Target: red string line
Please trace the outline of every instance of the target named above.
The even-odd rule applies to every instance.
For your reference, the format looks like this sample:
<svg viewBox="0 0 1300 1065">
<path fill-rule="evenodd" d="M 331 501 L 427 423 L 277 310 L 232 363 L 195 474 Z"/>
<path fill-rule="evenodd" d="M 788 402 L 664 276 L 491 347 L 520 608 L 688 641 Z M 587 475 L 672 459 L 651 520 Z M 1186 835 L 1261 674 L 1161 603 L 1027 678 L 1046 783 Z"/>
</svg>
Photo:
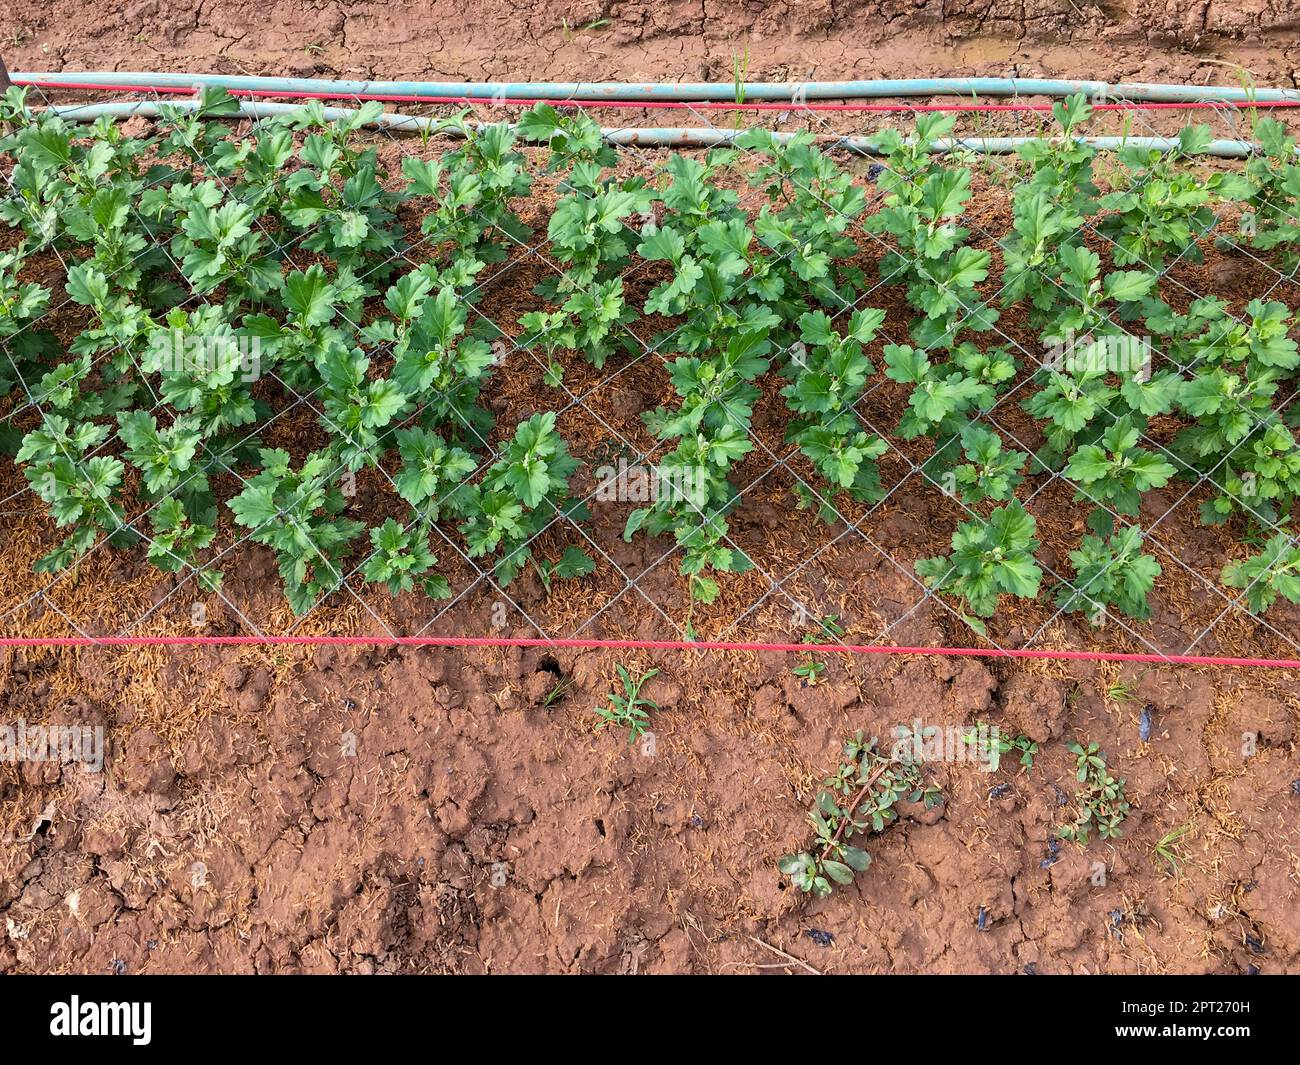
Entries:
<svg viewBox="0 0 1300 1065">
<path fill-rule="evenodd" d="M 607 639 L 357 635 L 311 635 L 197 636 L 0 637 L 0 647 L 58 647 L 83 648 L 149 647 L 258 646 L 285 645 L 379 647 L 520 647 L 586 649 L 830 653 L 845 653 L 861 655 L 963 657 L 1147 663 L 1157 664 L 1300 669 L 1300 660 L 1201 655 L 1054 650 L 1049 649 L 946 647 L 762 642 Z"/>
<path fill-rule="evenodd" d="M 861 112 L 895 113 L 902 112 L 1050 112 L 1051 103 L 887 104 L 859 102 L 766 102 L 601 100 L 509 98 L 499 100 L 469 97 L 247 89 L 228 89 L 232 96 L 262 99 L 311 99 L 527 107 L 542 102 L 556 107 L 708 110 L 789 112 L 794 111 Z M 1207 101 L 1176 102 L 1142 101 L 1107 103 L 1092 105 L 1095 111 L 1189 110 L 1231 108 L 1283 108 L 1300 106 L 1298 99 L 1235 104 Z M 197 90 L 191 86 L 146 86 L 59 82 L 16 79 L 13 84 L 40 88 L 150 94 L 155 93 L 195 95 Z"/>
</svg>

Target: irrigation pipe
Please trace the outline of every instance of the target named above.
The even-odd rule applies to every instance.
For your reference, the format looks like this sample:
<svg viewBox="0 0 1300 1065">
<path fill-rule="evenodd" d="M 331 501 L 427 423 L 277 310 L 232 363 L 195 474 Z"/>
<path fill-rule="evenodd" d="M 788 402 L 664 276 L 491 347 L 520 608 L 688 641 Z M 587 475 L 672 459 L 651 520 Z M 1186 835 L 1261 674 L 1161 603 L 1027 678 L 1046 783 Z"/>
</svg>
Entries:
<svg viewBox="0 0 1300 1065">
<path fill-rule="evenodd" d="M 487 101 L 509 99 L 533 101 L 557 99 L 596 101 L 775 101 L 796 104 L 815 99 L 861 99 L 942 96 L 980 97 L 1037 96 L 1059 97 L 1081 92 L 1096 100 L 1123 100 L 1161 102 L 1210 102 L 1243 104 L 1300 101 L 1300 90 L 1227 86 L 1200 86 L 1154 83 L 1114 83 L 1092 80 L 1034 79 L 984 77 L 788 82 L 635 83 L 617 82 L 567 83 L 537 82 L 432 82 L 364 81 L 182 73 L 102 72 L 24 72 L 12 74 L 13 81 L 38 86 L 106 85 L 115 87 L 142 86 L 157 89 L 193 89 L 214 84 L 234 90 L 355 95 L 401 95 L 415 98 L 448 97 Z"/>
<path fill-rule="evenodd" d="M 383 93 L 348 93 L 337 90 L 322 92 L 234 88 L 226 90 L 234 96 L 267 99 L 342 100 L 355 102 L 416 103 L 466 105 L 488 103 L 493 106 L 527 107 L 537 103 L 545 103 L 560 108 L 598 109 L 622 108 L 642 110 L 663 109 L 788 112 L 794 107 L 800 112 L 905 113 L 939 112 L 976 113 L 1000 113 L 1049 112 L 1054 105 L 1047 103 L 929 103 L 799 102 L 761 102 L 625 100 L 526 99 L 494 96 L 488 101 L 461 96 L 417 96 Z M 52 90 L 103 91 L 123 93 L 194 95 L 194 87 L 40 81 L 39 88 Z M 1176 102 L 1128 101 L 1092 104 L 1093 111 L 1216 110 L 1226 105 L 1221 102 L 1200 101 Z M 1253 101 L 1251 107 L 1268 109 L 1300 107 L 1300 98 L 1284 100 Z M 36 86 L 35 82 L 20 80 L 19 86 Z"/>
<path fill-rule="evenodd" d="M 602 135 L 609 144 L 625 146 L 705 148 L 728 144 L 745 131 L 699 127 L 666 127 L 658 128 L 602 127 Z M 164 107 L 192 111 L 200 108 L 198 101 L 186 100 L 166 105 L 151 101 L 54 105 L 38 110 L 74 121 L 91 121 L 104 116 L 116 120 L 135 116 L 156 117 Z M 1044 140 L 1038 136 L 943 138 L 933 142 L 938 151 L 967 150 L 983 154 L 1014 153 L 1022 144 Z M 435 132 L 456 136 L 458 128 L 445 119 L 382 112 L 372 124 L 392 131 Z M 1177 138 L 1100 136 L 1076 138 L 1102 151 L 1131 147 L 1172 151 L 1178 147 Z M 215 118 L 266 118 L 291 114 L 302 110 L 299 105 L 257 101 L 242 101 L 237 112 L 211 116 Z M 1204 150 L 1204 154 L 1227 158 L 1245 158 L 1256 152 L 1257 146 L 1248 141 L 1215 139 Z M 869 137 L 851 136 L 819 138 L 824 147 L 845 149 L 861 155 L 883 155 Z M 323 116 L 331 122 L 355 116 L 355 109 L 326 107 Z M 796 134 L 778 131 L 772 135 L 779 144 L 789 141 Z"/>
<path fill-rule="evenodd" d="M 598 639 L 423 636 L 258 635 L 254 636 L 0 637 L 0 647 L 62 647 L 90 649 L 144 647 L 262 646 L 272 645 L 380 647 L 519 647 L 569 649 L 718 651 L 876 655 L 999 658 L 1300 669 L 1300 660 L 1177 654 L 1104 652 L 1037 649 L 872 645 L 832 643 L 782 643 L 776 642 Z"/>
</svg>

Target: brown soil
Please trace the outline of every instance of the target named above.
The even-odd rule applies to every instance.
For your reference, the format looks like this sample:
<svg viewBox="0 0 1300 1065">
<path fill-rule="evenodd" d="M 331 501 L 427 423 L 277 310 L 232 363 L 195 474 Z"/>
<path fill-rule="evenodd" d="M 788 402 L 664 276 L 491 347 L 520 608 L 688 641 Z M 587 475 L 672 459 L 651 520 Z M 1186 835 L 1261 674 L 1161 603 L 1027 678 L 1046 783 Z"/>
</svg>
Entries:
<svg viewBox="0 0 1300 1065">
<path fill-rule="evenodd" d="M 929 660 L 831 659 L 824 684 L 803 686 L 786 655 L 252 648 L 222 651 L 6 651 L 0 661 L 0 721 L 102 723 L 111 745 L 103 774 L 50 764 L 0 766 L 0 971 L 642 972 L 881 971 L 1094 972 L 1295 970 L 1300 961 L 1297 727 L 1300 683 L 1293 674 Z M 1038 5 L 831 5 L 563 4 L 525 11 L 490 0 L 475 27 L 445 4 L 417 12 L 380 3 L 185 6 L 150 0 L 119 14 L 17 0 L 10 69 L 147 68 L 386 77 L 730 79 L 732 54 L 749 47 L 751 78 L 976 73 L 1231 81 L 1230 63 L 1251 67 L 1262 83 L 1293 84 L 1285 54 L 1297 35 L 1281 5 L 1168 4 L 1161 10 Z M 930 773 L 946 800 L 868 840 L 873 868 L 827 903 L 802 901 L 774 868 L 777 857 L 807 844 L 806 810 L 848 732 L 881 735 L 915 718 L 943 726 L 987 720 L 1042 742 L 1032 773 L 938 764 Z M 849 539 L 797 569 L 826 531 L 789 509 L 789 475 L 765 477 L 770 460 L 736 475 L 763 478 L 735 519 L 737 535 L 798 598 L 839 616 L 865 641 L 911 608 L 916 590 L 869 542 Z M 511 593 L 529 615 L 560 631 L 606 606 L 599 635 L 655 637 L 686 617 L 680 579 L 645 541 L 621 545 L 622 507 L 596 514 L 593 535 L 641 589 L 623 594 L 611 564 L 554 601 L 530 578 Z M 112 632 L 161 603 L 147 631 L 182 631 L 191 600 L 127 555 L 96 552 L 22 625 L 24 634 L 66 633 L 68 617 L 92 631 Z M 1121 840 L 1049 853 L 1048 839 L 1073 808 L 1072 738 L 1099 741 L 1135 805 Z M 657 704 L 654 753 L 591 727 L 619 663 L 664 671 L 645 691 Z M 864 528 L 904 564 L 939 549 L 955 521 L 925 494 L 901 494 Z M 250 550 L 227 577 L 259 627 L 288 626 L 270 557 Z M 663 374 L 650 366 L 588 400 L 639 448 L 637 413 L 653 402 Z M 1194 580 L 1163 597 L 1147 636 L 1171 651 L 1210 608 Z M 10 517 L 0 587 L 6 604 L 32 588 L 19 577 L 48 545 L 43 525 Z M 1168 520 L 1167 548 L 1212 578 L 1226 542 L 1196 525 L 1192 498 Z M 743 613 L 768 589 L 760 579 L 731 581 L 716 607 L 694 617 L 702 633 Z M 930 606 L 893 631 L 900 643 L 968 641 L 944 611 Z M 434 633 L 489 632 L 493 597 L 483 591 L 434 623 Z M 1236 622 L 1218 626 L 1199 650 L 1277 651 L 1267 634 Z M 542 401 L 505 368 L 490 400 L 506 425 Z M 356 600 L 309 621 L 309 632 L 376 632 L 375 617 Z M 772 594 L 748 617 L 741 636 L 788 635 L 789 601 Z M 1068 550 L 1070 500 L 1045 500 L 1047 552 Z M 1048 645 L 1138 648 L 1121 632 L 1098 641 L 1071 624 L 1045 634 Z M 396 631 L 416 631 L 431 611 L 401 600 L 378 607 Z M 1023 640 L 1048 614 L 1004 617 L 998 642 Z M 577 407 L 561 430 L 592 447 L 599 434 Z M 1154 854 L 1158 841 L 1181 828 L 1176 870 Z M 754 427 L 779 444 L 781 426 L 758 411 Z M 237 618 L 216 614 L 209 631 L 242 632 Z M 502 634 L 535 635 L 513 611 Z M 1276 619 L 1284 635 L 1300 632 L 1295 612 Z M 1257 754 L 1241 756 L 1245 733 L 1258 735 Z M 1153 722 L 1147 742 L 1138 737 L 1143 707 Z M 566 381 L 581 395 L 580 363 Z"/>
<path fill-rule="evenodd" d="M 579 0 L 526 4 L 489 0 L 470 6 L 443 1 L 397 6 L 384 0 L 280 0 L 267 4 L 238 0 L 213 0 L 198 6 L 178 0 L 147 0 L 97 7 L 75 0 L 12 0 L 5 54 L 11 70 L 110 69 L 471 80 L 732 80 L 734 56 L 748 54 L 751 80 L 1003 74 L 1080 77 L 1128 80 L 1233 81 L 1237 67 L 1251 71 L 1261 83 L 1293 84 L 1298 21 L 1285 0 L 1080 3 L 1069 0 L 882 0 L 810 0 L 758 4 L 735 0 Z"/>
</svg>

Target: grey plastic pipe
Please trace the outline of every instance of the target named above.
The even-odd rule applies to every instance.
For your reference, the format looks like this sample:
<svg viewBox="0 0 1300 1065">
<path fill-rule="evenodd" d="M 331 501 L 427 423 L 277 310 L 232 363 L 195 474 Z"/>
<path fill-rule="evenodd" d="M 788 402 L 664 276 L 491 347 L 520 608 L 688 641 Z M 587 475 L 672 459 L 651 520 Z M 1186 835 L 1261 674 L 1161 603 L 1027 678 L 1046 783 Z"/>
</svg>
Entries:
<svg viewBox="0 0 1300 1065">
<path fill-rule="evenodd" d="M 1161 102 L 1199 102 L 1250 103 L 1300 100 L 1300 90 L 1230 86 L 1198 86 L 1156 83 L 1113 83 L 1091 80 L 999 78 L 991 77 L 789 82 L 626 83 L 622 82 L 565 83 L 535 82 L 425 82 L 340 80 L 205 74 L 105 71 L 101 72 L 25 72 L 12 75 L 15 80 L 44 84 L 87 84 L 181 88 L 214 85 L 265 92 L 341 93 L 347 95 L 377 94 L 434 97 L 537 99 L 680 101 L 758 101 L 798 101 L 813 99 L 852 99 L 930 96 L 1063 96 L 1080 92 L 1097 99 Z"/>
<path fill-rule="evenodd" d="M 639 127 L 601 127 L 605 140 L 613 145 L 640 147 L 713 147 L 731 143 L 743 130 L 682 127 L 643 128 Z M 123 119 L 135 116 L 156 117 L 164 106 L 192 112 L 199 106 L 196 101 L 182 100 L 169 104 L 145 101 L 50 106 L 37 110 L 73 121 L 92 121 L 101 117 Z M 1022 144 L 1044 140 L 1033 136 L 948 138 L 935 140 L 935 148 L 940 151 L 967 150 L 983 154 L 1014 153 Z M 395 131 L 416 132 L 427 131 L 456 136 L 457 128 L 442 119 L 385 112 L 375 118 L 374 126 Z M 1175 138 L 1099 136 L 1076 138 L 1101 150 L 1117 150 L 1125 146 L 1170 151 L 1179 144 Z M 217 118 L 266 118 L 287 115 L 301 110 L 301 104 L 242 101 L 238 111 Z M 1252 142 L 1236 140 L 1213 140 L 1203 154 L 1228 158 L 1247 157 L 1257 149 Z M 846 149 L 862 155 L 881 155 L 866 136 L 848 136 L 822 139 L 823 147 Z M 332 121 L 356 115 L 352 108 L 325 107 L 323 116 Z M 788 142 L 795 134 L 780 131 L 772 135 L 778 143 Z M 478 128 L 484 123 L 468 123 Z"/>
</svg>

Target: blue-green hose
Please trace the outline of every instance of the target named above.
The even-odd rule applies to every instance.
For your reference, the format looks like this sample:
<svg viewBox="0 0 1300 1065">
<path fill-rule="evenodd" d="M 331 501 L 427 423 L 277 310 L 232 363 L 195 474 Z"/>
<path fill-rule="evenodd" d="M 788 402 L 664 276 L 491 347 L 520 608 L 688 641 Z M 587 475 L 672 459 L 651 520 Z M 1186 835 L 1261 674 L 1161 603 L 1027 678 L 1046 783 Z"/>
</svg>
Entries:
<svg viewBox="0 0 1300 1065">
<path fill-rule="evenodd" d="M 988 77 L 753 83 L 672 83 L 426 82 L 368 81 L 153 72 L 38 72 L 11 74 L 14 80 L 64 84 L 140 85 L 163 89 L 214 85 L 265 92 L 337 92 L 349 95 L 384 94 L 429 97 L 536 99 L 683 101 L 778 101 L 946 96 L 1062 96 L 1081 92 L 1095 99 L 1158 102 L 1218 102 L 1243 104 L 1300 100 L 1300 90 L 1227 86 L 1199 86 L 1153 83 L 1111 83 L 1093 80 L 1033 79 Z"/>
</svg>

